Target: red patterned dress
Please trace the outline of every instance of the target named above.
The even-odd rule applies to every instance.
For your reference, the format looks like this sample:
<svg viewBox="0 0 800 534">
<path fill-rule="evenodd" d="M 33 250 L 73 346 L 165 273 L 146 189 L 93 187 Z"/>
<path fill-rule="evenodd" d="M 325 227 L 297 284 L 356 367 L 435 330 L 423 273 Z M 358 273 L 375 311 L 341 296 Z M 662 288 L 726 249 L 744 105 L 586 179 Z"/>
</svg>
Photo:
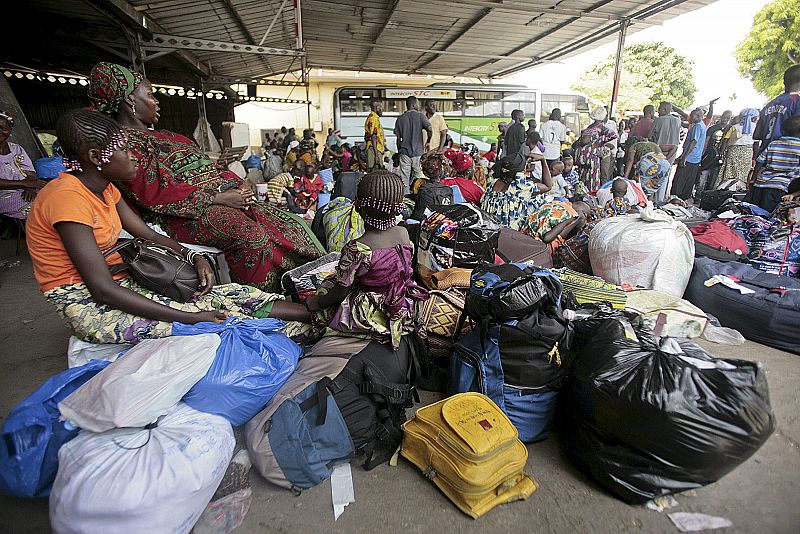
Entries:
<svg viewBox="0 0 800 534">
<path fill-rule="evenodd" d="M 242 181 L 237 175 L 216 165 L 190 140 L 182 135 L 167 131 L 146 131 L 126 128 L 130 150 L 139 165 L 134 181 L 121 183 L 121 188 L 140 208 L 146 221 L 157 223 L 175 239 L 184 242 L 216 247 L 223 250 L 234 281 L 269 290 L 278 290 L 281 274 L 321 256 L 324 250 L 305 222 L 298 216 L 263 203 L 256 203 L 246 211 L 212 203 L 220 185 L 233 182 L 239 185 Z"/>
</svg>

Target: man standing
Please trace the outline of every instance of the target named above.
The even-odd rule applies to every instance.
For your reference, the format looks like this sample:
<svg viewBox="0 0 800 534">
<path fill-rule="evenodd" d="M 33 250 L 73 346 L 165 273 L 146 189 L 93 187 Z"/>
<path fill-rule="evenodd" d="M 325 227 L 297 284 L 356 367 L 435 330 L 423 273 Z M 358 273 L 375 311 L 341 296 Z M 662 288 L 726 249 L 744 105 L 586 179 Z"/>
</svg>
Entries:
<svg viewBox="0 0 800 534">
<path fill-rule="evenodd" d="M 770 142 L 782 136 L 782 126 L 783 122 L 794 116 L 800 115 L 800 65 L 793 65 L 784 72 L 784 84 L 785 92 L 768 103 L 760 112 L 760 119 L 757 124 L 753 135 L 753 139 L 761 141 L 760 145 L 755 152 L 756 157 L 767 149 Z"/>
<path fill-rule="evenodd" d="M 407 110 L 396 121 L 394 131 L 397 138 L 398 151 L 400 155 L 400 174 L 405 187 L 405 194 L 409 194 L 412 175 L 414 179 L 421 177 L 420 158 L 425 153 L 425 147 L 430 145 L 432 134 L 432 126 L 428 118 L 419 111 L 419 100 L 414 96 L 409 96 L 406 100 Z M 427 133 L 423 142 L 423 129 Z"/>
<path fill-rule="evenodd" d="M 566 142 L 566 127 L 561 121 L 561 110 L 558 108 L 554 108 L 549 116 L 549 120 L 542 124 L 540 134 L 545 148 L 544 155 L 548 165 L 550 165 L 561 156 L 561 143 Z"/>
<path fill-rule="evenodd" d="M 689 116 L 690 129 L 684 142 L 683 152 L 677 162 L 678 167 L 670 194 L 676 195 L 684 201 L 691 197 L 693 188 L 698 177 L 700 162 L 705 149 L 705 145 L 707 128 L 703 121 L 704 113 L 701 108 L 696 108 Z"/>
<path fill-rule="evenodd" d="M 505 140 L 505 135 L 508 124 L 504 121 L 498 122 L 498 130 L 499 134 L 497 137 L 497 158 L 500 159 L 506 155 Z"/>
<path fill-rule="evenodd" d="M 505 151 L 504 156 L 509 157 L 521 154 L 526 140 L 526 131 L 523 125 L 524 117 L 524 111 L 517 109 L 512 111 L 511 117 L 512 121 L 511 125 L 507 127 L 504 136 Z"/>
<path fill-rule="evenodd" d="M 371 111 L 365 122 L 365 134 L 367 169 L 369 171 L 382 167 L 383 153 L 385 149 L 385 138 L 380 119 L 382 115 L 382 101 L 378 99 L 373 99 L 369 102 Z"/>
<path fill-rule="evenodd" d="M 672 104 L 668 102 L 660 102 L 658 109 L 658 117 L 655 118 L 649 136 L 650 140 L 658 144 L 662 152 L 670 163 L 672 165 L 675 159 L 680 141 L 680 136 L 681 120 L 672 114 Z M 661 201 L 665 200 L 669 181 L 667 179 L 660 187 L 655 196 L 655 201 Z"/>
<path fill-rule="evenodd" d="M 699 201 L 703 190 L 713 188 L 717 181 L 721 166 L 721 161 L 722 155 L 719 150 L 721 141 L 731 126 L 732 111 L 726 110 L 722 114 L 717 122 L 709 127 L 707 131 L 706 149 L 703 155 L 701 166 L 700 181 L 695 196 L 696 200 Z"/>
<path fill-rule="evenodd" d="M 655 109 L 653 105 L 646 105 L 643 110 L 643 115 L 642 119 L 638 120 L 631 131 L 631 137 L 644 139 L 649 138 L 651 129 L 654 122 Z"/>
<path fill-rule="evenodd" d="M 432 127 L 432 133 L 429 146 L 425 151 L 435 151 L 439 153 L 443 152 L 448 132 L 448 126 L 443 116 L 437 112 L 436 105 L 436 101 L 431 99 L 426 102 L 425 109 L 425 114 L 429 121 Z"/>
</svg>

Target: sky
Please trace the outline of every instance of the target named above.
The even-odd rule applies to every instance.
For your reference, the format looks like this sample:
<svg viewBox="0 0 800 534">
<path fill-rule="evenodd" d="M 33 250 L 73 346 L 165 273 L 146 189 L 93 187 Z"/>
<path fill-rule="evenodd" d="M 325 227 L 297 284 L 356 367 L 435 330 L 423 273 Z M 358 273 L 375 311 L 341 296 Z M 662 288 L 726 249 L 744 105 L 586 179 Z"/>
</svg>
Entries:
<svg viewBox="0 0 800 534">
<path fill-rule="evenodd" d="M 651 26 L 627 37 L 625 45 L 649 41 L 663 41 L 694 62 L 693 75 L 697 89 L 695 105 L 707 104 L 711 98 L 721 97 L 715 108 L 721 110 L 730 109 L 736 112 L 746 107 L 760 108 L 769 99 L 755 90 L 751 82 L 739 75 L 736 61 L 733 55 L 735 47 L 749 31 L 755 14 L 771 0 L 719 0 L 714 3 L 702 8 L 671 19 L 659 26 Z M 547 91 L 560 92 L 572 92 L 570 85 L 576 81 L 582 73 L 603 59 L 616 52 L 616 40 L 561 62 L 534 68 L 508 78 L 507 83 L 517 83 Z"/>
</svg>

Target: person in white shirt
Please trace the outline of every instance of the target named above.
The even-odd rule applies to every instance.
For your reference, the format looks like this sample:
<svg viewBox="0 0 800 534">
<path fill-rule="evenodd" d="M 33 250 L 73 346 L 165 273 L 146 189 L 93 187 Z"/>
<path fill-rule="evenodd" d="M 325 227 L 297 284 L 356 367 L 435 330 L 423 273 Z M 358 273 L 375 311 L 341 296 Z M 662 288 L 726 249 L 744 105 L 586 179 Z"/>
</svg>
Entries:
<svg viewBox="0 0 800 534">
<path fill-rule="evenodd" d="M 562 161 L 558 159 L 548 163 L 552 179 L 553 186 L 548 193 L 554 197 L 571 198 L 571 187 L 566 181 L 563 176 L 564 164 Z"/>
<path fill-rule="evenodd" d="M 435 100 L 428 100 L 425 105 L 425 113 L 432 127 L 432 131 L 429 146 L 425 151 L 434 151 L 438 153 L 443 153 L 448 132 L 448 126 L 443 116 L 437 112 Z"/>
<path fill-rule="evenodd" d="M 561 143 L 566 142 L 566 136 L 567 128 L 561 121 L 562 111 L 558 108 L 554 108 L 551 113 L 548 121 L 542 124 L 539 131 L 544 145 L 544 156 L 549 165 L 554 161 L 559 159 L 561 155 Z"/>
</svg>

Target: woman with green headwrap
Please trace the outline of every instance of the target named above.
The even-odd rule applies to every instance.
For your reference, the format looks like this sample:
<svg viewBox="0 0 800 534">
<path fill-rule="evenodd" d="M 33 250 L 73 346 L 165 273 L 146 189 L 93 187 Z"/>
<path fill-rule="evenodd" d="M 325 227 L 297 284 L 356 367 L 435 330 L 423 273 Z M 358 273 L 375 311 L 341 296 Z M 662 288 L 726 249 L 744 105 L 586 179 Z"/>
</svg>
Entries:
<svg viewBox="0 0 800 534">
<path fill-rule="evenodd" d="M 138 163 L 136 179 L 125 186 L 124 191 L 141 209 L 146 221 L 157 223 L 175 239 L 184 242 L 216 247 L 223 250 L 234 281 L 269 290 L 277 290 L 282 273 L 319 257 L 324 251 L 305 222 L 298 216 L 257 201 L 252 193 L 234 173 L 218 166 L 188 138 L 165 130 L 155 131 L 150 129 L 159 121 L 159 108 L 150 81 L 122 66 L 110 63 L 99 63 L 91 70 L 89 95 L 96 109 L 112 116 L 123 126 L 129 142 L 128 148 Z"/>
</svg>

